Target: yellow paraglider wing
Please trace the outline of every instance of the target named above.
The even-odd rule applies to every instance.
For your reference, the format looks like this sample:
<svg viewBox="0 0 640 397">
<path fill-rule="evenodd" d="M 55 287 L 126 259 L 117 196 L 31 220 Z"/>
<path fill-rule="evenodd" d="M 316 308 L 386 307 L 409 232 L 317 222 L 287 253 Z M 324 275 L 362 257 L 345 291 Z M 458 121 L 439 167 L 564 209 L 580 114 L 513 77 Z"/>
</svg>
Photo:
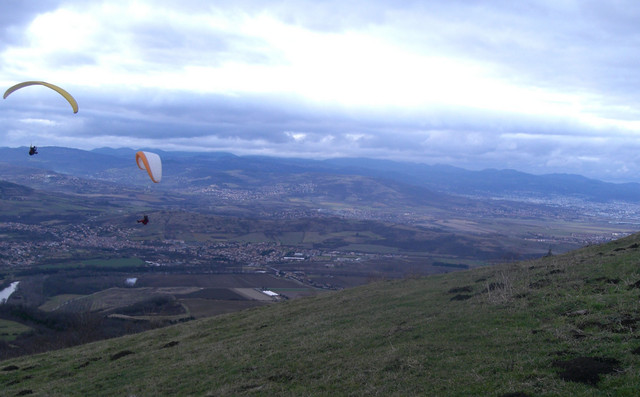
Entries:
<svg viewBox="0 0 640 397">
<path fill-rule="evenodd" d="M 136 162 L 139 168 L 143 170 L 146 170 L 149 176 L 154 183 L 160 183 L 162 176 L 162 166 L 160 156 L 152 152 L 138 151 L 136 154 Z"/>
<path fill-rule="evenodd" d="M 5 99 L 13 92 L 27 86 L 36 85 L 42 85 L 47 87 L 57 92 L 65 98 L 69 103 L 76 114 L 78 111 L 78 103 L 68 92 L 61 88 L 55 85 L 48 83 L 40 81 L 28 81 L 26 82 L 20 83 L 13 86 L 6 90 L 3 97 Z"/>
</svg>

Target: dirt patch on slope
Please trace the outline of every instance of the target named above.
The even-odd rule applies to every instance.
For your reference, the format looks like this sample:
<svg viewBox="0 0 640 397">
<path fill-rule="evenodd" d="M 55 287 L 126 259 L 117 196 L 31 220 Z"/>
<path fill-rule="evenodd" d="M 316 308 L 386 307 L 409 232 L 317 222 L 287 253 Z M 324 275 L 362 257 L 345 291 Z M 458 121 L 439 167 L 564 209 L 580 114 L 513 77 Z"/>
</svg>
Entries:
<svg viewBox="0 0 640 397">
<path fill-rule="evenodd" d="M 554 366 L 562 370 L 558 375 L 565 380 L 583 383 L 591 385 L 595 385 L 599 382 L 601 374 L 606 374 L 619 371 L 620 362 L 616 359 L 612 358 L 594 357 L 578 357 L 573 359 L 562 361 L 558 360 L 553 362 Z"/>
</svg>

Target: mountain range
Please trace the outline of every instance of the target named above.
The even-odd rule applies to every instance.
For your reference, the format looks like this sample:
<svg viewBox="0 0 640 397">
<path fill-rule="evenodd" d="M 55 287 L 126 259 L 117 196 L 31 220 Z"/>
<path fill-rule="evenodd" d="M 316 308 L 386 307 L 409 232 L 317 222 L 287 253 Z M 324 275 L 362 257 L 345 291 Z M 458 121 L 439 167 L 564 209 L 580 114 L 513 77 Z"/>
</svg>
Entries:
<svg viewBox="0 0 640 397">
<path fill-rule="evenodd" d="M 314 176 L 357 176 L 369 178 L 386 183 L 393 182 L 420 189 L 419 194 L 427 194 L 426 191 L 477 197 L 520 199 L 550 199 L 560 197 L 567 197 L 595 202 L 620 201 L 635 202 L 640 196 L 640 183 L 611 183 L 570 174 L 533 175 L 513 170 L 502 170 L 490 169 L 479 171 L 472 171 L 445 165 L 433 165 L 361 158 L 342 158 L 319 160 L 257 156 L 241 156 L 220 152 L 168 152 L 152 150 L 163 158 L 163 187 L 170 188 L 216 184 L 248 189 L 280 182 L 312 180 Z M 148 183 L 142 173 L 137 172 L 134 159 L 135 150 L 104 148 L 89 151 L 57 147 L 43 147 L 37 156 L 27 156 L 27 148 L 0 148 L 1 163 L 24 167 L 44 169 L 75 176 L 96 178 L 114 182 L 144 184 Z"/>
</svg>

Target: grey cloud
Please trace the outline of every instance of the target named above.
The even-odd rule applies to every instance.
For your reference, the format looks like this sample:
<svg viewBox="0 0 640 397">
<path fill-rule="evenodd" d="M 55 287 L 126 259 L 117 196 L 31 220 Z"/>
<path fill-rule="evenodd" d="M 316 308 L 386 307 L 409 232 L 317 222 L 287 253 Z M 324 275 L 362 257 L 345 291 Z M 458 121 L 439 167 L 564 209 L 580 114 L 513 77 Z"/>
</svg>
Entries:
<svg viewBox="0 0 640 397">
<path fill-rule="evenodd" d="M 22 29 L 34 19 L 38 14 L 55 9 L 60 4 L 62 0 L 22 1 L 24 0 L 3 0 L 0 4 L 0 51 L 8 45 L 14 44 L 22 42 L 23 38 L 21 33 Z"/>
<path fill-rule="evenodd" d="M 439 130 L 461 131 L 484 134 L 491 139 L 505 133 L 576 137 L 592 134 L 598 136 L 604 132 L 560 118 L 544 118 L 522 115 L 506 115 L 501 113 L 458 108 L 434 110 L 404 114 L 399 118 L 385 112 L 375 113 L 326 106 L 321 109 L 301 98 L 269 95 L 248 95 L 236 96 L 214 95 L 198 95 L 158 90 L 138 90 L 134 92 L 124 90 L 104 92 L 98 97 L 93 93 L 79 92 L 78 97 L 85 98 L 83 109 L 86 113 L 95 111 L 96 125 L 103 123 L 102 119 L 124 120 L 123 123 L 134 123 L 138 121 L 141 125 L 172 125 L 173 130 L 179 128 L 183 137 L 195 137 L 209 135 L 255 139 L 282 140 L 284 131 L 304 132 L 308 134 L 331 135 L 337 137 L 348 134 L 362 134 L 369 137 L 379 145 L 399 145 L 404 141 L 408 146 L 414 144 L 414 136 L 426 131 Z M 163 133 L 154 136 L 171 136 L 170 128 Z"/>
<path fill-rule="evenodd" d="M 46 65 L 54 69 L 60 69 L 91 65 L 96 65 L 96 60 L 92 55 L 84 54 L 79 54 L 76 52 L 63 51 L 49 54 L 46 55 L 45 60 Z"/>
<path fill-rule="evenodd" d="M 130 32 L 131 36 L 131 44 L 135 46 L 137 52 L 143 60 L 169 67 L 178 68 L 185 65 L 196 66 L 216 66 L 221 64 L 225 61 L 235 61 L 254 64 L 258 63 L 263 64 L 272 63 L 277 54 L 273 54 L 273 50 L 265 41 L 254 38 L 250 38 L 209 27 L 204 28 L 200 26 L 175 26 L 167 25 L 163 20 L 156 23 L 148 23 L 134 26 Z"/>
<path fill-rule="evenodd" d="M 34 132 L 24 131 L 25 137 L 43 133 L 65 136 L 67 144 L 91 142 L 96 146 L 134 146 L 142 144 L 161 149 L 201 149 L 230 151 L 239 154 L 268 154 L 301 157 L 325 158 L 339 156 L 362 156 L 433 163 L 441 162 L 473 169 L 492 168 L 514 168 L 528 172 L 543 173 L 551 171 L 579 173 L 606 178 L 632 179 L 636 166 L 627 160 L 638 156 L 631 147 L 617 153 L 612 149 L 605 149 L 600 141 L 574 138 L 570 135 L 485 134 L 468 130 L 463 126 L 456 126 L 454 120 L 447 120 L 451 128 L 447 130 L 435 130 L 421 125 L 422 130 L 409 129 L 410 125 L 400 126 L 380 125 L 374 120 L 336 114 L 322 120 L 313 114 L 277 111 L 282 108 L 261 105 L 260 101 L 224 103 L 223 98 L 217 98 L 217 103 L 206 101 L 191 110 L 187 104 L 171 108 L 157 109 L 145 118 L 146 108 L 139 109 L 134 113 L 127 112 L 125 106 L 107 112 L 103 110 L 79 122 L 82 128 L 69 122 L 69 117 L 56 117 L 54 126 L 30 126 Z M 212 111 L 206 118 L 197 117 L 205 107 Z M 303 139 L 295 140 L 288 132 L 305 134 Z M 583 158 L 601 159 L 597 161 L 588 161 Z M 621 141 L 617 148 L 625 147 Z M 619 172 L 626 165 L 627 171 Z M 92 109 L 84 109 L 93 114 Z"/>
<path fill-rule="evenodd" d="M 621 102 L 635 100 L 629 92 L 638 88 L 639 78 L 636 72 L 640 59 L 640 53 L 636 50 L 640 44 L 640 33 L 637 22 L 640 15 L 640 5 L 633 2 L 607 3 L 593 1 L 570 3 L 545 1 L 529 2 L 453 2 L 427 2 L 421 8 L 421 12 L 397 10 L 397 17 L 407 28 L 395 31 L 403 41 L 428 53 L 433 50 L 488 63 L 501 72 L 500 77 L 518 84 L 524 83 L 533 87 L 543 87 L 562 88 L 567 91 L 586 91 L 611 90 L 619 95 Z"/>
</svg>

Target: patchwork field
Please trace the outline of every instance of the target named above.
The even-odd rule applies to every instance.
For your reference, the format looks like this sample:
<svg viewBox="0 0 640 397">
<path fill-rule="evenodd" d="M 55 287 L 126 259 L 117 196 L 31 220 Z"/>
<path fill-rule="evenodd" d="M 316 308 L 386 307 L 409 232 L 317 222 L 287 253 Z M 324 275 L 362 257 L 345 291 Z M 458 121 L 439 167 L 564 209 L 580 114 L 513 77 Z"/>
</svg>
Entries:
<svg viewBox="0 0 640 397">
<path fill-rule="evenodd" d="M 268 274 L 260 273 L 245 273 L 241 274 L 199 274 L 195 275 L 187 274 L 157 275 L 159 274 L 141 275 L 136 283 L 136 287 L 179 287 L 220 288 L 263 288 L 267 289 L 282 288 L 300 288 L 301 284 L 287 279 L 274 277 Z"/>
<path fill-rule="evenodd" d="M 196 319 L 201 318 L 214 316 L 222 314 L 234 312 L 267 304 L 271 302 L 259 301 L 255 300 L 225 301 L 207 299 L 195 298 L 181 298 L 180 301 L 183 305 L 187 307 L 191 316 Z"/>
<path fill-rule="evenodd" d="M 61 295 L 57 295 L 50 298 L 44 304 L 39 307 L 40 310 L 47 311 L 53 311 L 58 309 L 70 301 L 84 296 L 85 295 L 69 294 L 63 294 Z"/>
<path fill-rule="evenodd" d="M 199 274 L 195 275 L 183 274 L 155 274 L 138 276 L 134 287 L 108 288 L 88 295 L 70 294 L 61 294 L 50 297 L 39 309 L 49 312 L 81 313 L 85 312 L 102 313 L 111 317 L 125 320 L 164 321 L 174 321 L 191 318 L 201 318 L 235 311 L 271 303 L 279 300 L 317 294 L 319 291 L 294 281 L 278 278 L 265 274 Z M 276 297 L 260 292 L 264 290 L 276 291 L 280 296 Z"/>
</svg>

